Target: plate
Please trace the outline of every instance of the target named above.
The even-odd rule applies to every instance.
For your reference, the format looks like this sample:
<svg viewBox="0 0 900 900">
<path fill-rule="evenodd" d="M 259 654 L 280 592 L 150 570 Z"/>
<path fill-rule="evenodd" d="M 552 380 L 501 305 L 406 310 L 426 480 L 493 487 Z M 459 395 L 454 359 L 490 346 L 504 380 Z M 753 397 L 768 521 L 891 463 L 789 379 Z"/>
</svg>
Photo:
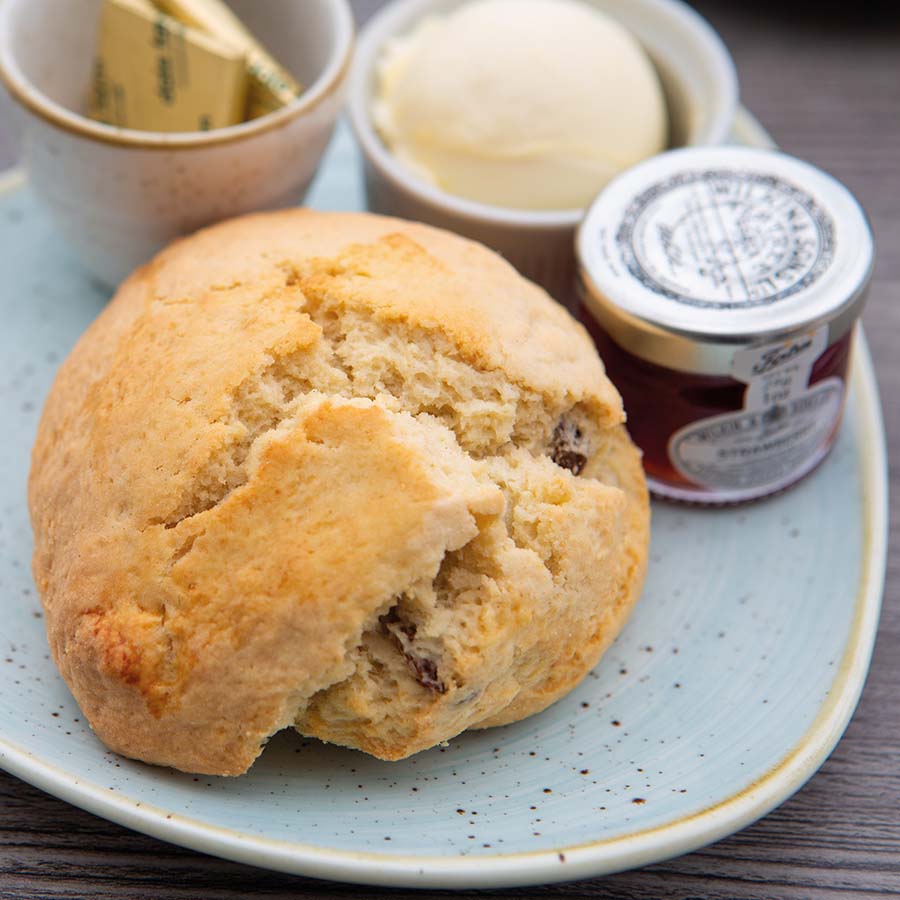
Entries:
<svg viewBox="0 0 900 900">
<path fill-rule="evenodd" d="M 29 564 L 31 541 L 24 497 L 29 453 L 42 402 L 56 367 L 108 298 L 69 258 L 20 177 L 13 176 L 0 199 L 0 245 L 3 249 L 0 409 L 7 436 L 0 444 L 0 619 L 0 765 L 19 777 L 88 811 L 168 841 L 249 864 L 322 878 L 385 885 L 497 887 L 576 879 L 648 864 L 697 848 L 742 828 L 792 795 L 822 764 L 849 721 L 864 681 L 877 625 L 885 562 L 886 488 L 884 441 L 875 381 L 864 339 L 856 346 L 845 426 L 831 455 L 818 471 L 789 493 L 756 505 L 718 512 L 654 505 L 651 565 L 643 599 L 616 644 L 579 688 L 542 714 L 511 726 L 470 734 L 396 764 L 284 733 L 275 737 L 249 775 L 238 779 L 195 777 L 130 761 L 108 752 L 94 737 L 50 660 Z M 328 208 L 359 209 L 363 193 L 354 144 L 342 126 L 309 201 Z M 744 113 L 737 134 L 746 143 L 766 143 L 765 133 Z"/>
</svg>

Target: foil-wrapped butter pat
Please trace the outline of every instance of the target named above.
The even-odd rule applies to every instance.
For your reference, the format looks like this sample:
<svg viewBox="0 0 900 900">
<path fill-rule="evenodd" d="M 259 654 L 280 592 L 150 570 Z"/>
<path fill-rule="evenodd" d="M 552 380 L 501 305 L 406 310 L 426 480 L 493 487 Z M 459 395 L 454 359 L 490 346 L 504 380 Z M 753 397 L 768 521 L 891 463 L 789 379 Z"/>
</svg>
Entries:
<svg viewBox="0 0 900 900">
<path fill-rule="evenodd" d="M 157 132 L 206 131 L 243 122 L 247 102 L 248 78 L 244 53 L 230 44 L 162 13 L 148 0 L 103 0 L 89 111 L 92 118 L 114 126 Z"/>
<path fill-rule="evenodd" d="M 275 60 L 222 0 L 152 0 L 156 7 L 191 27 L 204 31 L 244 54 L 249 78 L 249 89 L 246 119 L 252 119 L 279 109 L 300 95 L 302 88 L 292 75 Z"/>
</svg>

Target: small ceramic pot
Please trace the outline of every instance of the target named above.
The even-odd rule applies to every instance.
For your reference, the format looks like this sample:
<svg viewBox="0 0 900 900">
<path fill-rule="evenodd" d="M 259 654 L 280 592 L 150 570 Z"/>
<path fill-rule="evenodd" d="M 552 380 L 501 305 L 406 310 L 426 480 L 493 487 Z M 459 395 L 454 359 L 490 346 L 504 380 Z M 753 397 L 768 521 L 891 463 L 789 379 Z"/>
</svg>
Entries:
<svg viewBox="0 0 900 900">
<path fill-rule="evenodd" d="M 0 75 L 21 117 L 23 159 L 35 190 L 46 204 L 65 238 L 88 269 L 106 283 L 115 284 L 172 239 L 211 222 L 250 211 L 300 203 L 320 161 L 341 108 L 354 42 L 353 18 L 347 0 L 284 0 L 275 4 L 236 0 L 231 5 L 252 32 L 307 88 L 300 98 L 274 113 L 242 124 L 207 132 L 161 133 L 114 128 L 80 115 L 87 99 L 101 0 L 8 0 L 0 5 Z"/>
<path fill-rule="evenodd" d="M 374 211 L 427 222 L 484 243 L 502 254 L 525 275 L 543 285 L 555 298 L 568 302 L 575 280 L 574 235 L 585 210 L 532 211 L 495 207 L 452 195 L 423 180 L 396 159 L 377 134 L 371 115 L 373 94 L 377 86 L 376 66 L 386 45 L 394 37 L 409 31 L 422 16 L 446 14 L 466 0 L 395 0 L 374 17 L 361 34 L 350 82 L 349 97 L 350 120 L 365 156 L 365 178 L 369 207 Z M 592 5 L 616 18 L 634 33 L 648 53 L 660 75 L 670 113 L 672 147 L 724 143 L 729 135 L 738 106 L 738 86 L 734 66 L 724 45 L 705 20 L 679 0 L 588 0 Z"/>
</svg>

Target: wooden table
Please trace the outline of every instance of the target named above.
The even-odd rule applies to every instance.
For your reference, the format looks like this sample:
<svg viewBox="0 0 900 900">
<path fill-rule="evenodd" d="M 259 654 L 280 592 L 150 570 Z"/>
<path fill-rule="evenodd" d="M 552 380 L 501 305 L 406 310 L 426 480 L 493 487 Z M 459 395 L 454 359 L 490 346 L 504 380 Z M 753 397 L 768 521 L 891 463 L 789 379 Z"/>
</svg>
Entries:
<svg viewBox="0 0 900 900">
<path fill-rule="evenodd" d="M 514 897 L 633 898 L 857 898 L 900 894 L 900 484 L 896 452 L 900 442 L 900 166 L 900 4 L 870 0 L 845 4 L 816 3 L 814 14 L 796 0 L 744 3 L 733 0 L 697 0 L 696 4 L 721 32 L 739 65 L 744 101 L 761 119 L 784 148 L 833 172 L 858 196 L 871 217 L 880 254 L 865 321 L 881 388 L 893 471 L 891 548 L 882 622 L 870 676 L 857 713 L 837 750 L 811 782 L 778 810 L 742 833 L 697 853 L 636 872 L 585 882 L 499 893 Z M 386 891 L 311 881 L 258 870 L 179 849 L 98 819 L 0 773 L 0 898 L 153 898 L 323 897 L 427 897 L 430 892 Z M 0 128 L 0 167 L 12 163 L 12 143 Z M 353 0 L 362 20 L 383 0 Z"/>
</svg>

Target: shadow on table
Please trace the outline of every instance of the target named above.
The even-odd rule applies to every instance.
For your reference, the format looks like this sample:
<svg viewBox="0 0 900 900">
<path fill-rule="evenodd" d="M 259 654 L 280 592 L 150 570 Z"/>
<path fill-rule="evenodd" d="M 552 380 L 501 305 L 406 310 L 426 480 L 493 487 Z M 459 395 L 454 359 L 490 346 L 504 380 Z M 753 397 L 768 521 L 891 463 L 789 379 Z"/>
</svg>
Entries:
<svg viewBox="0 0 900 900">
<path fill-rule="evenodd" d="M 694 7 L 705 16 L 726 15 L 730 18 L 741 18 L 758 24 L 767 20 L 771 21 L 773 28 L 791 28 L 799 26 L 817 32 L 830 32 L 842 30 L 847 38 L 873 32 L 895 31 L 900 38 L 900 4 L 894 0 L 858 0 L 854 2 L 843 0 L 756 0 L 752 3 L 736 3 L 732 0 L 689 0 Z"/>
</svg>

